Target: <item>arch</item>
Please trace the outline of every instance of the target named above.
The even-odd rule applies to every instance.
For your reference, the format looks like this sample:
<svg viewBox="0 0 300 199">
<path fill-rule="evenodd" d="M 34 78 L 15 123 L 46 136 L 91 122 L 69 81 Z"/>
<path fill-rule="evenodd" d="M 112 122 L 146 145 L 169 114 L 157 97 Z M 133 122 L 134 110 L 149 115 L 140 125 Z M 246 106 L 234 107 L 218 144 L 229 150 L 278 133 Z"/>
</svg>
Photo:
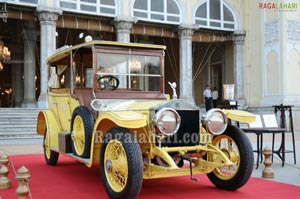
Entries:
<svg viewBox="0 0 300 199">
<path fill-rule="evenodd" d="M 195 7 L 193 13 L 195 14 L 193 15 L 194 19 L 193 22 L 198 25 L 202 28 L 214 29 L 232 31 L 238 30 L 240 26 L 238 21 L 236 20 L 238 19 L 236 10 L 235 12 L 233 8 L 233 7 L 224 0 L 200 0 Z M 218 10 L 219 8 L 219 12 L 213 12 L 213 15 L 210 14 L 210 10 L 214 8 L 211 6 L 215 6 Z"/>
<path fill-rule="evenodd" d="M 144 21 L 173 24 L 180 24 L 182 21 L 182 8 L 183 7 L 179 6 L 178 0 L 163 0 L 155 1 L 154 5 L 154 1 L 148 0 L 133 0 L 131 6 L 131 13 L 133 17 L 137 17 L 139 20 Z"/>
</svg>

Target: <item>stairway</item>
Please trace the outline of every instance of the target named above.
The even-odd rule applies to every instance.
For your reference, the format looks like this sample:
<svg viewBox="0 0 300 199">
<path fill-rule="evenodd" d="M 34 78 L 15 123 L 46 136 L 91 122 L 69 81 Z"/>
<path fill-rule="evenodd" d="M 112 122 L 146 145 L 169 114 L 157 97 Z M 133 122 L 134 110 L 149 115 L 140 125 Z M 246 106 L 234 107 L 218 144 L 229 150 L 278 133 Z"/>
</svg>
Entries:
<svg viewBox="0 0 300 199">
<path fill-rule="evenodd" d="M 9 145 L 32 144 L 41 144 L 43 137 L 36 134 L 36 127 L 37 115 L 40 110 L 39 109 L 17 108 L 0 108 L 0 145 Z"/>
</svg>

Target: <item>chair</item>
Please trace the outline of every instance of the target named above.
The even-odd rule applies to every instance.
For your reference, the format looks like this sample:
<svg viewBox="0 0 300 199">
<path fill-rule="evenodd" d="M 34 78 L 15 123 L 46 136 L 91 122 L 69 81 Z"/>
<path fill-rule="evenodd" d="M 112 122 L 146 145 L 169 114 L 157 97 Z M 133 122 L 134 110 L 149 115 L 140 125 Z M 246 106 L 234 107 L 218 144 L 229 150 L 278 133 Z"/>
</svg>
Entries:
<svg viewBox="0 0 300 199">
<path fill-rule="evenodd" d="M 292 106 L 290 105 L 286 105 L 280 104 L 282 105 L 274 105 L 274 111 L 276 115 L 280 117 L 280 127 L 285 129 L 285 133 L 291 133 L 292 137 L 292 145 L 293 149 L 291 150 L 284 150 L 279 148 L 280 151 L 281 149 L 282 156 L 281 160 L 282 158 L 285 162 L 285 154 L 288 153 L 293 153 L 294 159 L 294 164 L 296 164 L 296 156 L 295 143 L 295 139 L 293 123 L 292 110 Z M 272 145 L 272 147 L 274 147 L 275 138 L 275 134 L 273 134 Z M 286 136 L 282 135 L 282 139 L 283 139 L 282 143 L 285 144 L 285 137 Z M 273 155 L 272 157 L 272 162 L 273 160 Z M 288 115 L 288 117 L 285 116 Z M 272 148 L 273 151 L 274 148 Z M 283 164 L 284 166 L 284 161 Z"/>
</svg>

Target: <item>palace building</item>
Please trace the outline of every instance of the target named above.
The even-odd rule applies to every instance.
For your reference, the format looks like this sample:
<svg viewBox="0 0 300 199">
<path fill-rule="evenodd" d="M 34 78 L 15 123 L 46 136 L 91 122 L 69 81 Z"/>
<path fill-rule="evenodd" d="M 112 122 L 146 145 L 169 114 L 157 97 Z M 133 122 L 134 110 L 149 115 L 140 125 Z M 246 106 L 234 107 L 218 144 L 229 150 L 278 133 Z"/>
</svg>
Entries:
<svg viewBox="0 0 300 199">
<path fill-rule="evenodd" d="M 173 90 L 169 87 L 168 82 L 177 82 L 177 91 L 179 98 L 189 101 L 201 107 L 204 106 L 203 93 L 206 85 L 217 88 L 220 96 L 224 93 L 223 85 L 234 85 L 234 100 L 238 102 L 239 108 L 255 111 L 264 110 L 273 105 L 286 104 L 294 106 L 295 121 L 300 119 L 300 89 L 299 85 L 300 73 L 300 5 L 295 0 L 278 2 L 274 0 L 263 2 L 259 0 L 247 1 L 233 0 L 62 0 L 0 0 L 0 58 L 0 107 L 33 107 L 42 108 L 46 107 L 49 71 L 46 65 L 46 59 L 58 48 L 77 44 L 83 42 L 79 34 L 90 35 L 95 40 L 104 40 L 126 42 L 146 43 L 166 45 L 165 62 L 166 92 L 171 94 Z M 296 124 L 295 128 L 300 130 L 300 124 Z"/>
</svg>

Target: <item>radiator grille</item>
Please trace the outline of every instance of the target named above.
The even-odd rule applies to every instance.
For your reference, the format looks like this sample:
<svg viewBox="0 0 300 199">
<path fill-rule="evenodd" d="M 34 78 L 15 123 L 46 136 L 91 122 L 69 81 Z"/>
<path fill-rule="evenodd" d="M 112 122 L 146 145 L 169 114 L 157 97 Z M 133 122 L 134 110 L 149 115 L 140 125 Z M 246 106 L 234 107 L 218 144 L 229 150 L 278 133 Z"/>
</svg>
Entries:
<svg viewBox="0 0 300 199">
<path fill-rule="evenodd" d="M 193 146 L 199 144 L 199 111 L 197 110 L 180 110 L 176 112 L 178 112 L 181 118 L 181 125 L 177 133 L 173 136 L 168 137 L 163 140 L 161 145 L 164 146 L 174 147 L 175 146 Z"/>
</svg>

